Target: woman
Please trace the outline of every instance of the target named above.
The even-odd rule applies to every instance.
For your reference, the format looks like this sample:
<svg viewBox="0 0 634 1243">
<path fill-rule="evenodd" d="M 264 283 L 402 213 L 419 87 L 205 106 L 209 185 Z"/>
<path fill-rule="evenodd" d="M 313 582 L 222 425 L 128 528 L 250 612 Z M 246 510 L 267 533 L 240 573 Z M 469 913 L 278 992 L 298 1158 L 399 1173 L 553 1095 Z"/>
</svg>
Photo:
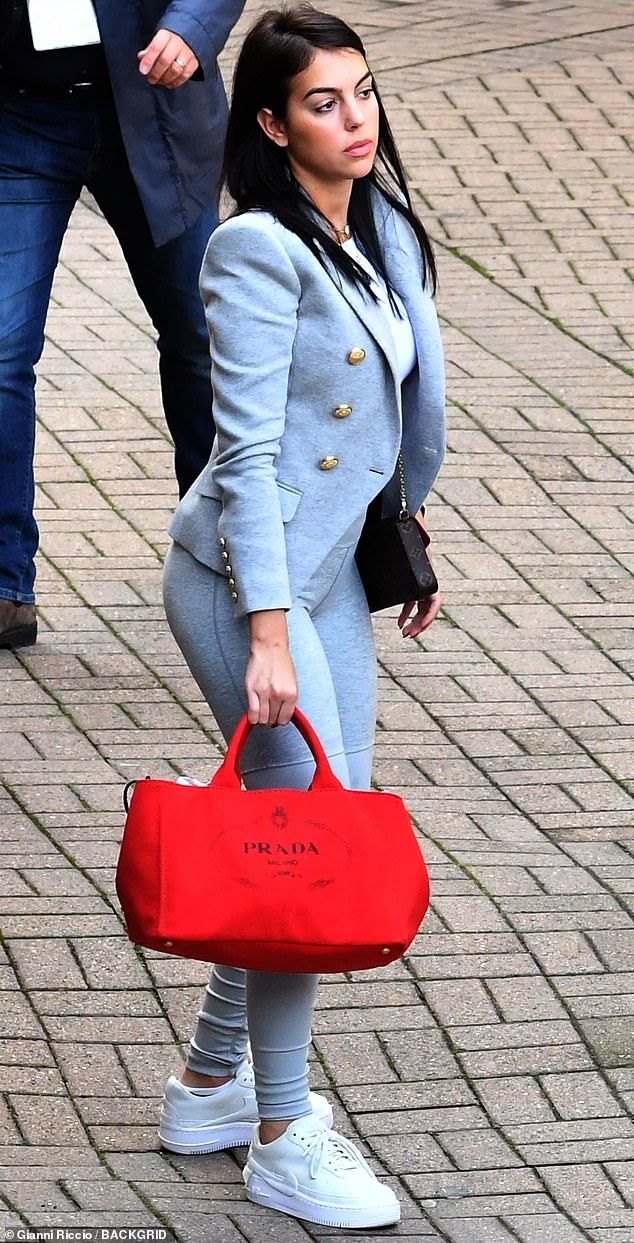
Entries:
<svg viewBox="0 0 634 1243">
<path fill-rule="evenodd" d="M 397 457 L 402 445 L 410 504 L 421 505 L 437 473 L 444 447 L 442 358 L 433 303 L 434 263 L 427 237 L 412 210 L 397 152 L 358 35 L 336 18 L 305 7 L 265 13 L 246 37 L 236 68 L 225 158 L 226 183 L 238 210 L 211 236 L 200 284 L 210 332 L 217 438 L 210 462 L 175 513 L 165 574 L 165 601 L 170 626 L 227 739 L 246 709 L 252 724 L 286 726 L 298 701 L 317 729 L 336 773 L 352 789 L 369 787 L 375 724 L 376 678 L 371 623 L 353 555 L 368 505 L 381 492 L 385 514 L 399 511 Z M 328 1102 L 308 1094 L 307 1053 L 317 978 L 214 967 L 182 1077 L 168 1081 L 159 1134 L 165 1147 L 178 1152 L 202 1152 L 251 1142 L 244 1174 L 249 1199 L 316 1223 L 356 1228 L 398 1221 L 399 1205 L 391 1190 L 378 1182 L 353 1144 L 332 1131 Z M 308 786 L 313 762 L 296 729 L 263 729 L 251 734 L 242 771 L 248 788 Z M 397 622 L 406 638 L 428 627 L 438 611 L 438 598 L 406 603 Z M 247 1061 L 247 1027 L 254 1063 Z"/>
</svg>

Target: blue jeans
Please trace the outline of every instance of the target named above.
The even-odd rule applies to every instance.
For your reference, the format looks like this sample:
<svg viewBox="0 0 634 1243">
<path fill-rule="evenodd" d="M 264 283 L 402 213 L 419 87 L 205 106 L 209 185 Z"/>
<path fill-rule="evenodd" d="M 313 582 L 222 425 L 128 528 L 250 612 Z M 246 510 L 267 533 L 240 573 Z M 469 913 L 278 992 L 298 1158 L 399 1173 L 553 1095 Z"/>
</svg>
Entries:
<svg viewBox="0 0 634 1243">
<path fill-rule="evenodd" d="M 175 444 L 175 467 L 181 496 L 207 462 L 213 438 L 208 334 L 198 291 L 198 276 L 207 240 L 217 221 L 215 205 L 210 205 L 191 229 L 159 248 L 155 248 L 127 160 L 112 100 L 109 95 L 42 97 L 5 91 L 0 86 L 0 597 L 26 603 L 33 602 L 38 529 L 34 518 L 35 366 L 41 354 L 52 281 L 69 218 L 83 186 L 91 191 L 119 241 L 135 285 L 157 330 L 161 389 L 166 420 Z"/>
</svg>

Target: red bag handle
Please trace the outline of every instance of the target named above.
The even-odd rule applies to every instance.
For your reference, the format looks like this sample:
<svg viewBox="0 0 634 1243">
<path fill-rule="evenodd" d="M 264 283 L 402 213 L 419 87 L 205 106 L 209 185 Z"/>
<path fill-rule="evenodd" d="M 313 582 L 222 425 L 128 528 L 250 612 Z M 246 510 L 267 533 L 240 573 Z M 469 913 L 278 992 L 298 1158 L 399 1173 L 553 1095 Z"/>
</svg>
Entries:
<svg viewBox="0 0 634 1243">
<path fill-rule="evenodd" d="M 310 722 L 299 708 L 295 708 L 292 721 L 301 734 L 311 751 L 316 763 L 316 769 L 310 789 L 321 790 L 339 790 L 344 788 L 341 782 L 334 773 L 318 736 Z M 246 741 L 253 727 L 245 714 L 239 722 L 230 741 L 225 758 L 209 785 L 219 788 L 239 789 L 241 785 L 241 777 L 239 767 L 239 760 Z"/>
</svg>

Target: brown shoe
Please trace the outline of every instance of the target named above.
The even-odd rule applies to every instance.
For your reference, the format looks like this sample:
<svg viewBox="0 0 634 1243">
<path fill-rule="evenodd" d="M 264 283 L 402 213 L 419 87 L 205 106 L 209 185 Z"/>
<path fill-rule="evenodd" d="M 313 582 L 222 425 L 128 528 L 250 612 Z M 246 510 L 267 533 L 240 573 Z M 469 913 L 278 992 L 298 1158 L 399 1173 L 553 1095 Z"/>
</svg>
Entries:
<svg viewBox="0 0 634 1243">
<path fill-rule="evenodd" d="M 25 603 L 21 604 L 15 601 L 0 598 L 0 649 L 13 648 L 35 644 L 37 637 L 37 624 L 36 613 L 34 604 Z"/>
</svg>

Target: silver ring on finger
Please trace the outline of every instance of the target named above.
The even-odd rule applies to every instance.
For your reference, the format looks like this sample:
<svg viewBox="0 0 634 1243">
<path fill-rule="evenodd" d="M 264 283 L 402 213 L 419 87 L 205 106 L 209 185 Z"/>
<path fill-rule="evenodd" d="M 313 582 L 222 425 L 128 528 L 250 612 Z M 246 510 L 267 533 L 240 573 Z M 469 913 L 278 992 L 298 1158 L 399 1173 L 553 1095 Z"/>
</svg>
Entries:
<svg viewBox="0 0 634 1243">
<path fill-rule="evenodd" d="M 186 62 L 184 62 L 178 57 L 176 57 L 172 63 L 182 69 L 186 68 Z"/>
</svg>

